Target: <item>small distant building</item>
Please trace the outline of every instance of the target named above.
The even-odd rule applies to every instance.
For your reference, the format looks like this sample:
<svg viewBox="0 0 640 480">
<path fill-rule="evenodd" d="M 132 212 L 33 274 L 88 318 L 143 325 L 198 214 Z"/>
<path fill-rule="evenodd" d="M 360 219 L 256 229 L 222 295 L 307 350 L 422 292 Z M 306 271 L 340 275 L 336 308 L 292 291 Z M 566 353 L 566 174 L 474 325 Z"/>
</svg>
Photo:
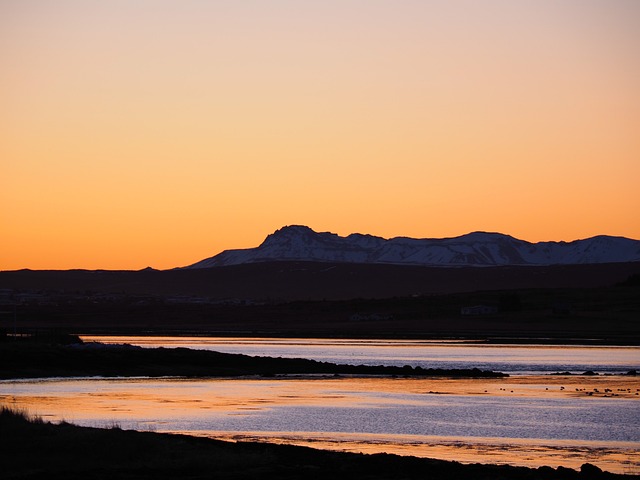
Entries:
<svg viewBox="0 0 640 480">
<path fill-rule="evenodd" d="M 483 305 L 476 305 L 474 306 L 466 306 L 461 308 L 461 315 L 466 316 L 472 316 L 489 315 L 498 313 L 498 308 L 493 306 Z"/>
<path fill-rule="evenodd" d="M 374 313 L 357 313 L 350 316 L 349 320 L 353 322 L 370 321 L 379 321 L 392 320 L 394 319 L 393 315 L 388 314 Z"/>
</svg>

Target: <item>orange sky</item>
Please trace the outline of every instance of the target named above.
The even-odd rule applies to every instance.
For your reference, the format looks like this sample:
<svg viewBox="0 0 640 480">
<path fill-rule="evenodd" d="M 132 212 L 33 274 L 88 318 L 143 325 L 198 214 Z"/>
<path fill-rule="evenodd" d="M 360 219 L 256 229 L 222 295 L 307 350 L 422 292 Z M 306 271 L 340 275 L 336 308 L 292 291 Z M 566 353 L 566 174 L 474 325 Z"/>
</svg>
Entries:
<svg viewBox="0 0 640 480">
<path fill-rule="evenodd" d="M 168 268 L 189 264 L 229 248 L 253 247 L 276 228 L 293 223 L 346 235 L 355 231 L 382 236 L 445 237 L 478 230 L 499 231 L 530 241 L 569 240 L 603 234 L 640 238 L 640 2 L 633 0 L 552 0 L 520 1 L 430 0 L 221 1 L 181 0 L 1 0 L 0 11 L 0 269 L 89 268 L 125 269 Z"/>
</svg>

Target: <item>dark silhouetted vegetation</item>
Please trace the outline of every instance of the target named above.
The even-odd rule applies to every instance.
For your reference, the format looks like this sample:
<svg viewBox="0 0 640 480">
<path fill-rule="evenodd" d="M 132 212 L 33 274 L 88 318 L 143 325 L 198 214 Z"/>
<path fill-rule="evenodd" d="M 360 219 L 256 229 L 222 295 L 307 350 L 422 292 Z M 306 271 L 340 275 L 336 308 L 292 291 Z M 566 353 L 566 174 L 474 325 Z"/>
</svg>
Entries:
<svg viewBox="0 0 640 480">
<path fill-rule="evenodd" d="M 640 273 L 637 273 L 630 275 L 627 279 L 622 282 L 618 283 L 617 286 L 624 287 L 636 287 L 640 286 Z"/>
</svg>

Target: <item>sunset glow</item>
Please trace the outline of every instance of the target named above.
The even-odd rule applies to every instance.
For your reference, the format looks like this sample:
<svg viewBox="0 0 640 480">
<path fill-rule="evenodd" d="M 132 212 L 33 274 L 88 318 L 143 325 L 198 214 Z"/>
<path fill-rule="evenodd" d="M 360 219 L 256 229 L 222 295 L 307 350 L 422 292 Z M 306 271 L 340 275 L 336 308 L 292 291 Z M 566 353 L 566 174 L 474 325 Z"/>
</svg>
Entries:
<svg viewBox="0 0 640 480">
<path fill-rule="evenodd" d="M 226 249 L 256 247 L 266 235 L 287 224 L 301 224 L 342 235 L 357 232 L 381 236 L 450 237 L 476 230 L 497 231 L 530 241 L 579 239 L 601 234 L 640 237 L 640 2 L 631 0 L 449 1 L 197 1 L 3 0 L 0 4 L 0 270 L 96 268 L 114 269 L 169 268 L 190 264 Z"/>
</svg>

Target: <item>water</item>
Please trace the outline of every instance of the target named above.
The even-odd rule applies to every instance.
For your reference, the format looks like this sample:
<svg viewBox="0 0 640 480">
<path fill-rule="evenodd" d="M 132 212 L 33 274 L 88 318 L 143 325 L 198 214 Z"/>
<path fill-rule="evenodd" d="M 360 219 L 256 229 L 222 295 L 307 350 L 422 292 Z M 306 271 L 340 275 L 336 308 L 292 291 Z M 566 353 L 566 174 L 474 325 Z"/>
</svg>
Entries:
<svg viewBox="0 0 640 480">
<path fill-rule="evenodd" d="M 184 433 L 234 440 L 259 440 L 365 452 L 391 452 L 470 462 L 505 463 L 530 466 L 559 465 L 577 468 L 586 461 L 619 473 L 640 472 L 640 420 L 638 414 L 640 382 L 630 377 L 521 377 L 501 379 L 439 379 L 339 378 L 327 377 L 272 379 L 65 379 L 0 381 L 0 404 L 21 408 L 50 420 L 72 422 L 80 425 Z M 579 390 L 606 389 L 625 394 L 588 396 Z"/>
<path fill-rule="evenodd" d="M 97 378 L 0 381 L 0 404 L 25 409 L 52 421 L 68 421 L 82 425 L 184 433 L 231 440 L 257 440 L 360 452 L 387 452 L 469 462 L 504 463 L 534 467 L 544 465 L 578 468 L 585 461 L 616 473 L 640 473 L 640 378 L 621 374 L 640 367 L 638 347 L 503 345 L 419 341 L 165 337 L 84 337 L 85 341 L 98 340 L 108 343 L 128 343 L 149 347 L 188 347 L 244 354 L 308 358 L 339 363 L 405 365 L 440 368 L 481 368 L 516 374 L 506 379 L 476 379 L 287 377 L 271 379 L 183 379 L 177 378 L 101 379 Z M 556 376 L 547 373 L 561 371 L 582 372 L 588 370 L 607 374 L 594 376 Z"/>
<path fill-rule="evenodd" d="M 640 371 L 640 347 L 564 345 L 499 345 L 438 341 L 406 340 L 307 339 L 232 338 L 190 337 L 137 337 L 84 336 L 83 341 L 99 341 L 105 343 L 128 343 L 144 347 L 180 347 L 218 351 L 226 353 L 242 353 L 250 355 L 292 358 L 305 358 L 342 364 L 371 365 L 420 366 L 424 368 L 462 369 L 475 367 L 485 370 L 500 371 L 511 375 L 534 374 L 544 374 L 558 372 L 582 373 L 588 371 L 619 374 L 634 370 Z"/>
</svg>

